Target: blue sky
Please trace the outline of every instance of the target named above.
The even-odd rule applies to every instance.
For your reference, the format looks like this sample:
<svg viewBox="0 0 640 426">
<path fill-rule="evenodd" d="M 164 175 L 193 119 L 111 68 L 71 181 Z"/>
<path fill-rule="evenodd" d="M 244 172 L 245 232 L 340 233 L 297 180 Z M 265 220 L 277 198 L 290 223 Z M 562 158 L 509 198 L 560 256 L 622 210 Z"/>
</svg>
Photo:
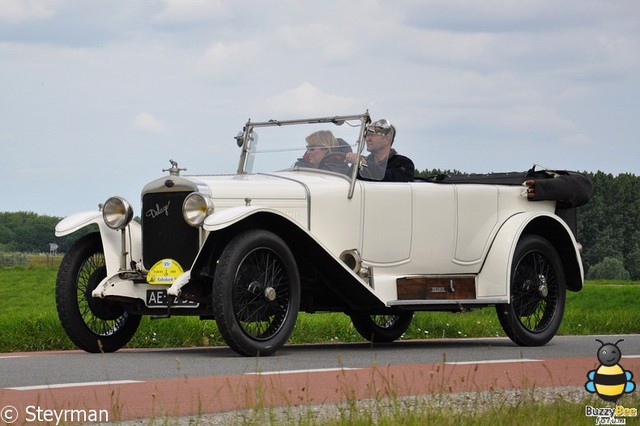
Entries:
<svg viewBox="0 0 640 426">
<path fill-rule="evenodd" d="M 138 207 L 141 188 L 175 159 L 191 173 L 229 173 L 236 170 L 238 151 L 233 138 L 248 118 L 257 121 L 361 113 L 368 109 L 374 118 L 387 118 L 398 127 L 397 150 L 413 159 L 418 169 L 440 168 L 474 172 L 525 170 L 534 164 L 552 168 L 639 174 L 640 96 L 640 3 L 636 0 L 502 0 L 298 1 L 148 0 L 144 1 L 0 0 L 0 168 L 4 182 L 0 211 L 27 211 L 58 216 L 94 209 L 110 195 L 122 195 Z"/>
</svg>

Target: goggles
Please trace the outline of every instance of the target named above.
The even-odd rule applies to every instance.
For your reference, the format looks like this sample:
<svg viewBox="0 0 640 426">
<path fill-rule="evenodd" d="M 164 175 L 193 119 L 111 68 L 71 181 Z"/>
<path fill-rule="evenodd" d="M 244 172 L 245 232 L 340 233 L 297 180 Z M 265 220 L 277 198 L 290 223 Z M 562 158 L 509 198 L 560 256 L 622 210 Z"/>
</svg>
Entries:
<svg viewBox="0 0 640 426">
<path fill-rule="evenodd" d="M 366 135 L 375 134 L 380 136 L 384 136 L 388 134 L 391 130 L 392 126 L 390 122 L 385 119 L 381 119 L 369 125 L 366 130 Z"/>
</svg>

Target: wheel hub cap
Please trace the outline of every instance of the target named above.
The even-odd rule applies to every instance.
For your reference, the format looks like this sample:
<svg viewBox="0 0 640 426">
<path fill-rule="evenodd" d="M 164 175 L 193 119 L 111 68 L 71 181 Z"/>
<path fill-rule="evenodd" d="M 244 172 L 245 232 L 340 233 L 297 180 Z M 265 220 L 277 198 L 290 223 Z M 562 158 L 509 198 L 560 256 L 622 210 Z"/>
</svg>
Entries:
<svg viewBox="0 0 640 426">
<path fill-rule="evenodd" d="M 538 287 L 538 291 L 539 295 L 543 298 L 546 298 L 548 294 L 548 286 L 547 284 L 546 277 L 542 274 L 538 276 L 538 283 L 539 283 Z"/>
<path fill-rule="evenodd" d="M 267 301 L 272 302 L 276 299 L 276 292 L 274 288 L 269 286 L 270 287 L 265 288 L 264 292 L 264 296 Z"/>
<path fill-rule="evenodd" d="M 258 281 L 252 281 L 248 287 L 248 291 L 257 296 L 261 294 L 267 302 L 271 302 L 275 301 L 277 296 L 275 288 L 271 286 L 265 286 Z"/>
</svg>

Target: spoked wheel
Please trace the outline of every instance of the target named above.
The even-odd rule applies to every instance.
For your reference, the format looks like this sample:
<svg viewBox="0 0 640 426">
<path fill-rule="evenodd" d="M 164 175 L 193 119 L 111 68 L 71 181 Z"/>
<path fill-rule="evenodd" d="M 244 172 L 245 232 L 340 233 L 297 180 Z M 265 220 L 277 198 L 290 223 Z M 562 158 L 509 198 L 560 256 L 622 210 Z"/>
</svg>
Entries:
<svg viewBox="0 0 640 426">
<path fill-rule="evenodd" d="M 222 336 L 230 347 L 243 356 L 271 355 L 283 346 L 291 334 L 297 318 L 300 302 L 300 286 L 298 272 L 294 257 L 285 243 L 275 234 L 262 230 L 249 230 L 237 236 L 227 245 L 219 259 L 214 277 L 213 300 L 218 328 Z"/>
<path fill-rule="evenodd" d="M 118 350 L 129 342 L 137 330 L 141 320 L 141 316 L 128 314 L 120 305 L 106 300 L 93 298 L 90 294 L 106 276 L 106 267 L 102 243 L 98 232 L 81 237 L 72 247 L 62 260 L 57 277 L 56 288 L 56 304 L 59 318 L 64 329 L 70 339 L 80 348 L 89 352 L 112 352 Z"/>
<path fill-rule="evenodd" d="M 391 315 L 379 315 L 351 314 L 350 317 L 355 328 L 362 337 L 373 343 L 386 343 L 395 341 L 403 335 L 411 324 L 414 313 L 409 311 Z"/>
<path fill-rule="evenodd" d="M 554 337 L 560 325 L 564 311 L 565 297 L 565 276 L 559 256 L 553 246 L 545 239 L 539 236 L 527 235 L 519 242 L 514 255 L 511 277 L 511 296 L 509 304 L 503 304 L 496 307 L 499 320 L 507 336 L 515 343 L 522 346 L 538 346 L 546 344 Z"/>
</svg>

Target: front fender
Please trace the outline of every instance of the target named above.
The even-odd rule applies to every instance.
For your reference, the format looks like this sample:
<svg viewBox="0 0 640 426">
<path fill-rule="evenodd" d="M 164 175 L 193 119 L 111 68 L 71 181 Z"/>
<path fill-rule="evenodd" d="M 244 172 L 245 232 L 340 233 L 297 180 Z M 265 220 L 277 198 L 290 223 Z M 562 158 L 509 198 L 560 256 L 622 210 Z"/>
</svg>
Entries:
<svg viewBox="0 0 640 426">
<path fill-rule="evenodd" d="M 518 242 L 524 233 L 540 235 L 550 241 L 560 255 L 562 264 L 565 270 L 568 289 L 575 291 L 581 290 L 583 279 L 583 272 L 580 254 L 573 234 L 564 221 L 551 214 L 543 212 L 520 213 L 513 216 L 503 224 L 493 241 L 478 278 L 478 297 L 496 297 L 508 300 L 512 265 L 515 250 Z"/>
<path fill-rule="evenodd" d="M 373 278 L 365 279 L 361 277 L 326 246 L 315 238 L 296 218 L 296 211 L 287 211 L 287 213 L 262 206 L 243 206 L 222 211 L 205 219 L 205 230 L 212 231 L 205 242 L 191 270 L 178 277 L 167 293 L 178 297 L 181 293 L 181 288 L 201 276 L 207 279 L 211 277 L 211 272 L 207 265 L 215 265 L 225 247 L 235 236 L 247 229 L 262 229 L 270 231 L 282 239 L 294 255 L 299 269 L 304 267 L 308 276 L 316 276 L 322 270 L 323 279 L 317 281 L 327 285 L 326 294 L 338 295 L 349 309 L 366 307 L 375 308 L 384 308 L 384 303 L 379 295 L 374 291 Z M 304 291 L 324 291 L 316 289 Z M 302 216 L 299 209 L 297 213 Z"/>
<path fill-rule="evenodd" d="M 282 214 L 282 212 L 278 210 L 262 206 L 239 206 L 224 210 L 220 212 L 212 214 L 205 219 L 203 226 L 204 230 L 211 232 L 220 230 L 230 226 L 258 212 L 262 212 L 274 214 L 291 220 L 292 218 Z M 299 222 L 298 226 L 303 226 Z"/>
<path fill-rule="evenodd" d="M 105 223 L 102 220 L 102 213 L 99 211 L 86 211 L 73 214 L 63 219 L 55 225 L 55 235 L 59 237 L 67 235 L 92 224 L 99 224 L 99 222 Z"/>
<path fill-rule="evenodd" d="M 55 236 L 60 237 L 65 236 L 91 225 L 97 225 L 101 236 L 107 269 L 107 275 L 116 274 L 120 269 L 122 254 L 122 235 L 121 231 L 117 231 L 110 228 L 105 224 L 100 211 L 87 211 L 73 214 L 65 218 L 58 223 L 55 228 Z M 133 220 L 125 229 L 126 243 L 126 250 L 129 256 L 126 260 L 138 262 L 142 261 L 141 238 L 141 225 Z"/>
</svg>

